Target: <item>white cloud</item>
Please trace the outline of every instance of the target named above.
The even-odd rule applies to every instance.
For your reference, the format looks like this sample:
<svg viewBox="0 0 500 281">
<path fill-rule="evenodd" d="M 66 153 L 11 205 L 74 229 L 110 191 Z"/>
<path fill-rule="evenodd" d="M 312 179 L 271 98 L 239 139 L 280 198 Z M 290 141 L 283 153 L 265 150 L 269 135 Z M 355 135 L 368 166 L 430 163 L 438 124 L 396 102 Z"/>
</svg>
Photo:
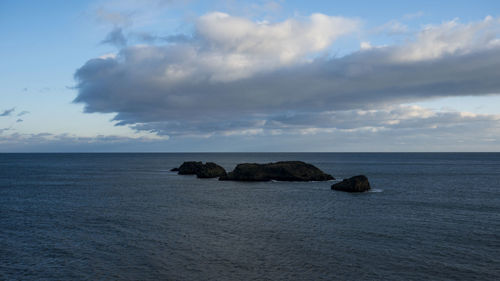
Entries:
<svg viewBox="0 0 500 281">
<path fill-rule="evenodd" d="M 411 13 L 403 15 L 402 19 L 405 20 L 412 20 L 420 18 L 423 16 L 424 16 L 424 12 L 421 11 L 417 11 L 419 12 Z"/>
<path fill-rule="evenodd" d="M 408 32 L 408 26 L 396 20 L 392 20 L 376 28 L 375 27 L 375 32 L 380 33 L 387 33 L 392 35 L 399 34 L 403 34 Z"/>
<path fill-rule="evenodd" d="M 484 20 L 465 24 L 461 23 L 456 19 L 437 25 L 431 25 L 425 26 L 423 30 L 418 33 L 416 40 L 396 49 L 394 55 L 394 59 L 401 61 L 416 61 L 436 59 L 449 55 L 461 55 L 497 47 L 500 45 L 498 43 L 500 31 L 500 19 L 487 16 Z"/>
<path fill-rule="evenodd" d="M 329 47 L 338 37 L 355 31 L 359 24 L 357 20 L 338 17 L 332 17 L 321 14 L 312 14 L 307 21 L 300 21 L 292 19 L 277 23 L 260 22 L 260 23 L 218 12 L 213 12 L 200 17 L 196 25 L 196 33 L 200 41 L 202 50 L 198 50 L 191 65 L 198 68 L 200 63 L 203 68 L 209 68 L 213 74 L 211 78 L 215 81 L 228 81 L 247 77 L 257 72 L 270 70 L 304 60 L 307 55 L 322 51 Z"/>
<path fill-rule="evenodd" d="M 98 57 L 100 59 L 115 59 L 117 55 L 114 53 L 106 53 L 108 54 L 104 54 Z"/>
<path fill-rule="evenodd" d="M 360 43 L 360 49 L 363 50 L 368 50 L 373 48 L 373 47 L 370 42 L 366 41 L 364 41 Z"/>
</svg>

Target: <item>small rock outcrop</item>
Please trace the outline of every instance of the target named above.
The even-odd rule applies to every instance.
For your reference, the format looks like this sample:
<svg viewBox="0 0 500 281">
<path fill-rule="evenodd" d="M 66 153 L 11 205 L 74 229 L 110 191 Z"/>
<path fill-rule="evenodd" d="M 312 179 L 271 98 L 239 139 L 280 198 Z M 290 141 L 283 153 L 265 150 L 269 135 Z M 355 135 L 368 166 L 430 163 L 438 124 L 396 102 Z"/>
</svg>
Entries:
<svg viewBox="0 0 500 281">
<path fill-rule="evenodd" d="M 284 161 L 280 162 L 263 164 L 250 163 L 238 164 L 234 170 L 225 176 L 221 176 L 218 180 L 247 181 L 268 181 L 272 180 L 281 181 L 325 181 L 335 179 L 330 175 L 325 173 L 313 165 L 299 161 Z"/>
<path fill-rule="evenodd" d="M 186 161 L 188 162 L 184 162 L 178 169 L 178 174 L 181 175 L 195 175 L 200 170 L 203 165 L 204 164 L 200 161 L 201 162 L 191 161 Z"/>
<path fill-rule="evenodd" d="M 226 172 L 224 168 L 212 162 L 207 162 L 204 166 L 203 164 L 196 174 L 198 178 L 215 178 L 223 176 L 226 176 Z"/>
<path fill-rule="evenodd" d="M 224 168 L 212 162 L 207 162 L 205 165 L 201 162 L 191 161 L 187 161 L 182 164 L 179 168 L 174 168 L 170 171 L 178 171 L 178 175 L 197 175 L 198 178 L 215 178 L 223 176 L 226 176 L 226 172 Z"/>
<path fill-rule="evenodd" d="M 331 187 L 332 190 L 335 190 L 349 192 L 363 192 L 367 191 L 371 189 L 369 182 L 366 176 L 362 175 L 358 175 L 350 178 L 349 179 L 345 179 L 341 182 L 333 184 Z"/>
</svg>

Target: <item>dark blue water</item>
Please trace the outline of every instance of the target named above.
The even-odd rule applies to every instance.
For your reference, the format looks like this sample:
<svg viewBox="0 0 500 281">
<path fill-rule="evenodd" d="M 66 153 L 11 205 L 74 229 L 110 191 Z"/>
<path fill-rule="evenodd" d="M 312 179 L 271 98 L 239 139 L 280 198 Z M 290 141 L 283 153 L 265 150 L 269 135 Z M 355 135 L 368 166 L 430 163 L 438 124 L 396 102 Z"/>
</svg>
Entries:
<svg viewBox="0 0 500 281">
<path fill-rule="evenodd" d="M 327 280 L 500 280 L 500 154 L 368 154 L 281 154 L 0 154 L 0 280 L 9 280 Z M 292 183 L 279 182 L 259 183 L 221 182 L 215 180 L 176 175 L 168 170 L 187 160 L 215 161 L 230 170 L 240 162 L 266 162 L 282 160 L 302 160 L 315 165 L 339 179 L 360 174 L 367 175 L 375 192 L 352 194 L 329 190 L 332 182 Z"/>
</svg>

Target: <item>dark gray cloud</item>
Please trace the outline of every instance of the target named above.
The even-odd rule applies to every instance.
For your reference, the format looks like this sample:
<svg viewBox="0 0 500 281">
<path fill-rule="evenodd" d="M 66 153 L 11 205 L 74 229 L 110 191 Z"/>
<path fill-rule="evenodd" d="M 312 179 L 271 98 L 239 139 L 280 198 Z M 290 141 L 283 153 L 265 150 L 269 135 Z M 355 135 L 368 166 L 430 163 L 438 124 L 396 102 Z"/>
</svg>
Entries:
<svg viewBox="0 0 500 281">
<path fill-rule="evenodd" d="M 155 122 L 136 124 L 131 127 L 138 130 L 149 131 L 160 135 L 167 134 L 171 136 L 184 136 L 211 137 L 215 135 L 234 136 L 251 136 L 290 135 L 315 135 L 323 133 L 337 133 L 342 132 L 357 135 L 365 132 L 369 132 L 375 135 L 384 132 L 399 131 L 404 130 L 410 135 L 423 130 L 434 131 L 448 129 L 461 128 L 454 131 L 458 135 L 463 130 L 467 130 L 498 135 L 500 131 L 500 115 L 477 114 L 457 112 L 436 112 L 416 106 L 393 106 L 382 109 L 329 111 L 323 112 L 309 112 L 291 113 L 257 116 L 250 118 L 234 119 L 217 122 L 203 121 L 169 122 Z"/>
<path fill-rule="evenodd" d="M 127 44 L 127 39 L 124 35 L 122 31 L 122 28 L 116 27 L 115 27 L 112 31 L 107 34 L 106 38 L 102 41 L 101 40 L 101 44 L 109 44 L 120 48 L 126 46 Z"/>
<path fill-rule="evenodd" d="M 249 118 L 255 115 L 270 115 L 289 112 L 318 112 L 332 110 L 367 109 L 395 103 L 404 103 L 437 97 L 487 95 L 500 92 L 500 48 L 465 55 L 445 57 L 441 59 L 421 62 L 391 62 L 388 58 L 391 50 L 375 50 L 360 52 L 340 59 L 318 60 L 312 63 L 292 67 L 229 82 L 213 82 L 208 76 L 172 84 L 161 78 L 170 61 L 175 59 L 167 56 L 154 61 L 136 63 L 132 57 L 136 55 L 134 50 L 125 50 L 123 55 L 124 61 L 112 59 L 99 59 L 90 61 L 77 71 L 75 76 L 79 82 L 77 87 L 79 92 L 75 102 L 84 103 L 86 112 L 117 112 L 115 119 L 122 124 L 151 123 L 159 124 L 163 122 L 187 129 L 186 125 L 194 123 L 207 128 L 232 121 Z"/>
<path fill-rule="evenodd" d="M 0 117 L 4 117 L 9 116 L 15 111 L 15 108 L 11 108 L 11 109 L 4 110 L 1 114 L 0 112 Z"/>
<path fill-rule="evenodd" d="M 487 95 L 500 93 L 500 46 L 498 38 L 498 21 L 489 17 L 477 23 L 461 24 L 454 21 L 422 31 L 415 41 L 403 45 L 365 49 L 340 58 L 318 58 L 311 61 L 307 59 L 309 55 L 325 48 L 339 35 L 337 28 L 348 23 L 355 25 L 352 21 L 320 15 L 311 17 L 311 23 L 293 23 L 297 30 L 308 32 L 289 32 L 280 25 L 263 26 L 217 12 L 200 18 L 196 32 L 196 39 L 176 44 L 124 47 L 116 58 L 92 59 L 75 72 L 78 94 L 74 101 L 85 105 L 85 112 L 116 113 L 115 120 L 120 125 L 129 125 L 138 130 L 146 130 L 162 135 L 258 134 L 265 130 L 277 132 L 289 130 L 348 129 L 380 127 L 381 117 L 387 115 L 386 107 L 438 97 Z M 381 127 L 387 128 L 400 126 L 417 127 L 424 122 L 435 122 L 428 118 L 420 118 L 415 121 L 397 118 Z M 378 109 L 374 120 L 350 115 L 357 110 L 365 110 Z M 449 114 L 433 117 L 453 123 L 459 122 Z M 497 122 L 496 117 L 488 117 L 485 122 Z M 331 34 L 332 38 L 323 38 L 321 34 Z M 330 30 L 332 23 L 338 24 L 335 30 Z M 313 41 L 310 34 L 320 34 Z M 357 119 L 360 124 L 352 125 Z"/>
</svg>

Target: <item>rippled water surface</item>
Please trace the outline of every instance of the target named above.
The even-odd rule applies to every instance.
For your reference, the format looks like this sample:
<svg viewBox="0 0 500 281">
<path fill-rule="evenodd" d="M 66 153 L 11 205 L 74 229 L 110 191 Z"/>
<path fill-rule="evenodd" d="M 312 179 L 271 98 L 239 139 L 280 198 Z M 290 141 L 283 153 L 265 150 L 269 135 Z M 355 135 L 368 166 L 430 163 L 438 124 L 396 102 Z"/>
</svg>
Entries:
<svg viewBox="0 0 500 281">
<path fill-rule="evenodd" d="M 489 153 L 473 154 L 363 154 L 325 153 L 281 154 L 0 154 L 0 280 L 158 280 L 467 280 L 500 280 L 500 154 Z M 220 181 L 178 175 L 168 170 L 188 160 L 213 161 L 231 171 L 240 162 L 267 162 L 283 160 L 302 160 L 313 164 L 339 179 L 361 174 L 367 175 L 375 192 L 352 194 L 329 190 L 332 182 L 289 183 L 283 182 L 249 183 Z"/>
</svg>

